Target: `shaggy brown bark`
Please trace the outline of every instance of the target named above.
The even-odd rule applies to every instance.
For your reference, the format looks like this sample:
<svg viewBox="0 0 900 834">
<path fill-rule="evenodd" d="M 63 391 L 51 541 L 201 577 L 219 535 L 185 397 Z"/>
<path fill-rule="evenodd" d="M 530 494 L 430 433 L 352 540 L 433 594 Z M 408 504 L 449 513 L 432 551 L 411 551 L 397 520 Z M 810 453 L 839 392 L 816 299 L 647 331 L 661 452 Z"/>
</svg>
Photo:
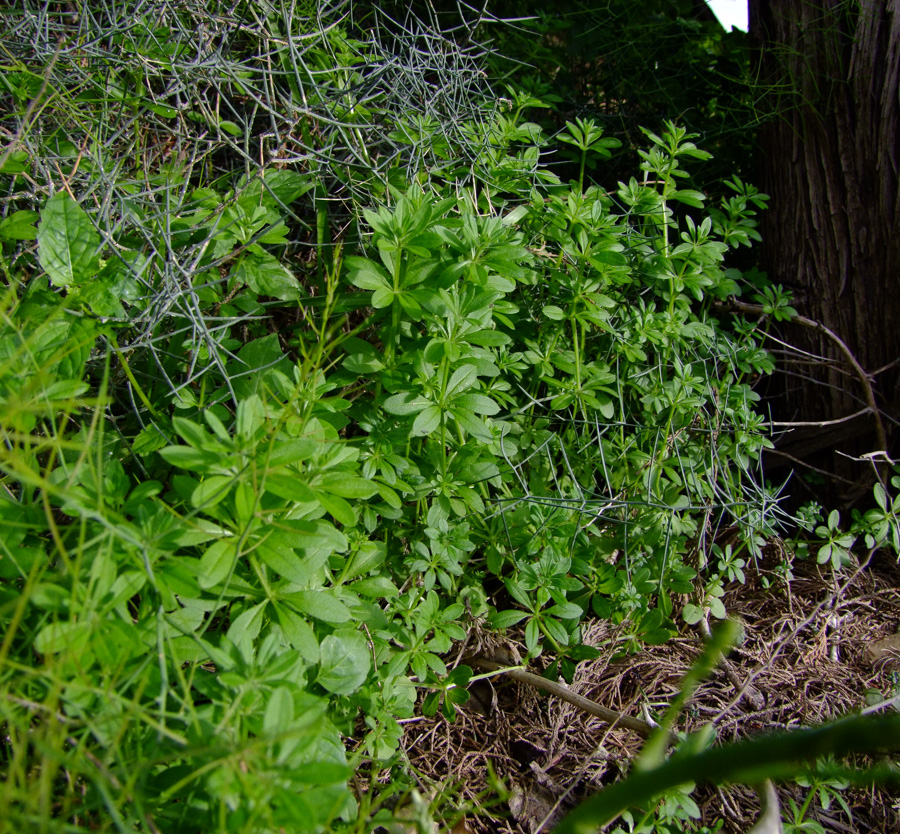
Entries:
<svg viewBox="0 0 900 834">
<path fill-rule="evenodd" d="M 772 280 L 793 290 L 797 311 L 836 333 L 870 375 L 894 453 L 899 435 L 893 422 L 900 417 L 900 375 L 895 364 L 900 356 L 900 191 L 898 184 L 900 103 L 900 0 L 750 0 L 751 34 L 759 50 L 760 77 L 771 112 L 761 132 L 761 161 L 756 184 L 773 198 L 763 221 L 762 263 Z M 826 367 L 799 356 L 784 365 L 773 400 L 779 419 L 809 422 L 835 420 L 865 408 L 864 391 L 832 339 L 810 328 L 788 327 L 782 335 L 793 346 L 830 361 Z M 871 413 L 838 426 L 798 429 L 780 440 L 780 449 L 861 485 L 872 467 L 849 461 L 837 452 L 858 456 L 879 449 Z M 857 498 L 844 482 L 844 499 Z"/>
</svg>

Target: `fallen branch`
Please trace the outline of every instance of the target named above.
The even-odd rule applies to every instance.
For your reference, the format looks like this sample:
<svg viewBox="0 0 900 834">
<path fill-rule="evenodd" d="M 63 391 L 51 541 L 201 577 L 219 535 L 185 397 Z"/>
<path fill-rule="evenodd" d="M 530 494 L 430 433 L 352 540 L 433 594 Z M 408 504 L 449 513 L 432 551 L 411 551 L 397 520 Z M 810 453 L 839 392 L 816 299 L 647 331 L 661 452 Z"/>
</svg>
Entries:
<svg viewBox="0 0 900 834">
<path fill-rule="evenodd" d="M 568 687 L 517 667 L 511 667 L 494 661 L 478 658 L 470 661 L 473 665 L 488 671 L 502 672 L 518 682 L 524 683 L 547 692 L 588 713 L 608 723 L 629 729 L 645 737 L 649 737 L 657 728 L 645 721 L 628 716 L 603 706 L 592 700 L 572 692 Z M 674 744 L 674 740 L 670 735 L 669 742 Z"/>
</svg>

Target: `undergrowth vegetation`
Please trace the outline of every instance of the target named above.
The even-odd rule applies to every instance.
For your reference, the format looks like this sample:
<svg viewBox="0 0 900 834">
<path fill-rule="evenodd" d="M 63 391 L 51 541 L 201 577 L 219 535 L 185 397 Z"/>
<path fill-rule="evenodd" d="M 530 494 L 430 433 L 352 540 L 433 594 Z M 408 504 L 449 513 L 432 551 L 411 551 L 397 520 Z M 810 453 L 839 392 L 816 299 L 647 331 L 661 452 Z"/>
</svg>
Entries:
<svg viewBox="0 0 900 834">
<path fill-rule="evenodd" d="M 433 28 L 355 30 L 352 20 L 263 4 L 196 3 L 88 5 L 55 14 L 37 2 L 14 21 L 2 84 L 8 144 L 0 159 L 3 199 L 0 318 L 0 585 L 3 800 L 9 830 L 363 831 L 392 816 L 393 801 L 413 785 L 403 767 L 400 722 L 420 709 L 452 718 L 472 671 L 465 664 L 448 670 L 448 655 L 476 627 L 523 627 L 528 656 L 549 655 L 548 675 L 569 677 L 596 650 L 580 641 L 585 616 L 623 624 L 622 653 L 670 638 L 683 624 L 724 617 L 723 591 L 767 560 L 767 582 L 787 579 L 791 554 L 769 545 L 787 519 L 755 466 L 768 440 L 752 383 L 772 369 L 762 321 L 792 314 L 782 289 L 729 266 L 729 253 L 758 239 L 755 218 L 767 198 L 736 176 L 715 206 L 691 186 L 691 171 L 709 156 L 675 123 L 635 150 L 632 176 L 607 191 L 586 176 L 617 145 L 592 120 L 574 120 L 550 138 L 527 115 L 546 104 L 514 87 L 494 99 L 476 71 L 480 50 Z M 896 506 L 882 489 L 879 514 L 859 521 L 873 548 L 897 537 Z M 826 557 L 840 567 L 849 538 L 831 518 Z M 760 305 L 761 318 L 750 322 L 727 308 L 737 294 Z M 562 182 L 554 159 L 568 150 L 578 175 Z M 451 83 L 432 94 L 441 59 Z"/>
</svg>

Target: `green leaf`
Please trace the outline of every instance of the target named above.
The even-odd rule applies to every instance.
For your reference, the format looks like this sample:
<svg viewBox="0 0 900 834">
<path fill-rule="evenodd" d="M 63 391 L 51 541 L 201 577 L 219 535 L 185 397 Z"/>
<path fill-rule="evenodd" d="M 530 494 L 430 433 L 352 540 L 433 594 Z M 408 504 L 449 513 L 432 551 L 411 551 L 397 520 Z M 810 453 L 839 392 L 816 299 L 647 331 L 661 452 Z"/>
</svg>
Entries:
<svg viewBox="0 0 900 834">
<path fill-rule="evenodd" d="M 298 592 L 290 595 L 290 601 L 300 610 L 312 617 L 325 622 L 337 624 L 347 622 L 351 619 L 351 611 L 332 594 L 325 590 L 308 590 Z"/>
<path fill-rule="evenodd" d="M 85 307 L 97 316 L 106 317 L 121 318 L 125 316 L 125 310 L 119 299 L 114 292 L 109 281 L 99 277 L 94 280 L 83 284 L 76 288 L 70 290 L 68 297 L 71 302 Z"/>
<path fill-rule="evenodd" d="M 0 155 L 2 159 L 2 166 L 0 166 L 0 174 L 17 174 L 26 172 L 29 168 L 28 164 L 29 158 L 27 151 L 20 150 L 7 154 Z"/>
<path fill-rule="evenodd" d="M 238 437 L 247 440 L 255 440 L 265 423 L 265 410 L 261 398 L 256 394 L 252 394 L 238 404 L 236 412 L 236 429 Z"/>
<path fill-rule="evenodd" d="M 186 470 L 192 470 L 198 472 L 205 472 L 219 463 L 220 459 L 215 453 L 203 451 L 187 446 L 170 446 L 160 450 L 159 454 L 169 463 Z"/>
<path fill-rule="evenodd" d="M 100 238 L 84 210 L 66 192 L 59 192 L 48 200 L 41 214 L 41 221 L 37 231 L 39 260 L 54 286 L 63 287 L 76 286 L 94 277 L 99 270 L 99 258 Z"/>
<path fill-rule="evenodd" d="M 232 121 L 228 120 L 222 120 L 218 122 L 218 127 L 223 131 L 235 137 L 243 135 L 243 129 L 238 125 Z"/>
<path fill-rule="evenodd" d="M 268 603 L 262 602 L 246 610 L 230 623 L 227 633 L 228 639 L 237 644 L 243 641 L 254 641 L 258 636 L 262 626 L 265 609 Z"/>
<path fill-rule="evenodd" d="M 230 572 L 235 561 L 237 550 L 236 542 L 227 539 L 223 539 L 210 544 L 200 561 L 200 573 L 198 580 L 200 587 L 205 590 L 216 587 L 225 580 Z"/>
<path fill-rule="evenodd" d="M 317 682 L 331 693 L 338 695 L 346 695 L 355 691 L 367 679 L 371 665 L 371 654 L 366 640 L 356 629 L 344 628 L 324 638 L 321 644 L 321 658 Z"/>
<path fill-rule="evenodd" d="M 283 733 L 291 726 L 294 720 L 294 701 L 292 693 L 287 686 L 280 686 L 273 691 L 269 697 L 263 717 L 263 730 L 266 735 L 273 736 Z"/>
<path fill-rule="evenodd" d="M 493 439 L 492 432 L 485 422 L 472 412 L 462 408 L 451 407 L 449 411 L 451 415 L 462 428 L 468 433 L 477 439 L 485 443 L 490 443 Z"/>
<path fill-rule="evenodd" d="M 690 190 L 679 190 L 670 194 L 669 198 L 696 208 L 702 208 L 707 197 L 701 192 Z"/>
<path fill-rule="evenodd" d="M 471 364 L 465 364 L 456 370 L 449 379 L 445 393 L 445 397 L 455 397 L 463 391 L 475 385 L 477 381 L 477 368 Z"/>
<path fill-rule="evenodd" d="M 568 634 L 562 624 L 556 620 L 549 618 L 545 618 L 541 620 L 541 627 L 544 632 L 559 645 L 564 646 L 568 645 L 569 639 Z"/>
<path fill-rule="evenodd" d="M 193 491 L 191 498 L 191 505 L 198 509 L 208 510 L 214 507 L 227 497 L 235 482 L 234 476 L 226 475 L 213 475 L 205 478 Z"/>
<path fill-rule="evenodd" d="M 313 579 L 313 571 L 307 562 L 295 552 L 285 547 L 272 546 L 267 542 L 259 545 L 256 551 L 260 560 L 273 570 L 277 574 L 287 580 L 299 585 L 307 585 Z"/>
<path fill-rule="evenodd" d="M 496 330 L 486 329 L 467 334 L 464 338 L 466 342 L 480 346 L 501 346 L 507 344 L 511 341 L 508 335 Z"/>
<path fill-rule="evenodd" d="M 277 620 L 290 644 L 309 663 L 314 664 L 319 662 L 320 656 L 319 643 L 312 628 L 306 620 L 298 614 L 281 604 L 274 605 Z"/>
<path fill-rule="evenodd" d="M 384 409 L 392 414 L 403 416 L 418 413 L 434 404 L 431 401 L 423 397 L 412 392 L 403 392 L 388 398 L 384 403 Z"/>
<path fill-rule="evenodd" d="M 520 622 L 528 616 L 528 613 L 514 610 L 507 610 L 505 611 L 499 611 L 490 617 L 490 622 L 493 627 L 499 629 L 508 628 Z"/>
<path fill-rule="evenodd" d="M 353 583 L 348 587 L 354 592 L 366 597 L 375 598 L 391 598 L 399 595 L 399 591 L 394 583 L 384 576 L 379 576 L 366 579 L 362 579 Z"/>
<path fill-rule="evenodd" d="M 257 294 L 274 297 L 283 301 L 292 301 L 300 298 L 300 284 L 291 272 L 272 256 L 267 253 L 246 253 L 230 276 L 233 281 L 246 285 Z"/>
<path fill-rule="evenodd" d="M 67 648 L 73 648 L 88 638 L 91 633 L 90 623 L 84 622 L 54 622 L 44 627 L 36 636 L 33 644 L 35 651 L 41 654 L 50 654 L 60 652 Z"/>
<path fill-rule="evenodd" d="M 689 603 L 684 606 L 682 613 L 682 616 L 685 622 L 690 625 L 694 625 L 703 619 L 703 612 L 701 608 L 694 604 Z"/>
<path fill-rule="evenodd" d="M 37 230 L 34 224 L 38 220 L 40 215 L 36 212 L 27 210 L 17 210 L 0 222 L 0 239 L 15 240 L 35 240 L 37 236 Z"/>
<path fill-rule="evenodd" d="M 278 200 L 286 207 L 315 186 L 315 182 L 310 175 L 283 169 L 270 169 L 263 173 L 264 185 L 259 178 L 254 178 L 245 188 L 242 192 L 242 197 L 258 197 L 263 204 L 275 208 Z"/>
<path fill-rule="evenodd" d="M 481 394 L 466 394 L 454 399 L 453 405 L 469 410 L 477 414 L 491 416 L 496 414 L 501 410 L 495 401 L 489 397 Z"/>
<path fill-rule="evenodd" d="M 392 290 L 392 284 L 390 278 L 381 266 L 366 258 L 353 256 L 345 258 L 344 262 L 350 281 L 353 285 L 366 290 L 374 290 L 383 289 Z"/>
<path fill-rule="evenodd" d="M 196 423 L 185 418 L 179 417 L 174 417 L 172 421 L 174 428 L 183 439 L 190 445 L 197 448 L 204 448 L 208 443 L 213 442 L 212 436 Z"/>
<path fill-rule="evenodd" d="M 344 499 L 336 495 L 326 492 L 317 492 L 316 497 L 318 501 L 325 510 L 332 515 L 334 519 L 343 525 L 350 527 L 356 526 L 357 518 L 356 511 L 352 505 Z"/>
<path fill-rule="evenodd" d="M 556 321 L 562 321 L 565 317 L 565 313 L 561 308 L 555 305 L 546 305 L 543 309 L 543 315 L 547 318 Z"/>
<path fill-rule="evenodd" d="M 309 459 L 313 455 L 320 444 L 310 438 L 300 438 L 291 440 L 276 440 L 268 454 L 267 461 L 270 467 L 284 466 Z"/>
<path fill-rule="evenodd" d="M 339 472 L 334 472 L 321 475 L 315 484 L 315 488 L 344 498 L 365 499 L 372 497 L 378 490 L 371 481 L 351 474 Z"/>
<path fill-rule="evenodd" d="M 584 613 L 579 605 L 569 602 L 565 602 L 553 606 L 545 613 L 564 619 L 576 619 L 580 620 Z"/>
<path fill-rule="evenodd" d="M 439 428 L 441 421 L 441 409 L 435 405 L 431 405 L 418 414 L 413 423 L 411 430 L 411 435 L 415 437 L 420 437 L 429 435 Z"/>
</svg>

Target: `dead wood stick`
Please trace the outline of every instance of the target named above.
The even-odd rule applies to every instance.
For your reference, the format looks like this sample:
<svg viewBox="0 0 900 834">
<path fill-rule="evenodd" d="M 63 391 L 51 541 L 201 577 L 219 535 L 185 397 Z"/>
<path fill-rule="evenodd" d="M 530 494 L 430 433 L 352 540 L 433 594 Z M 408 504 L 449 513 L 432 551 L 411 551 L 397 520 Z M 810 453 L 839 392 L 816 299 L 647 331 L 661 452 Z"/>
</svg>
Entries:
<svg viewBox="0 0 900 834">
<path fill-rule="evenodd" d="M 551 694 L 592 715 L 608 723 L 627 728 L 645 737 L 651 736 L 655 729 L 648 722 L 628 716 L 603 706 L 592 700 L 577 694 L 561 684 L 518 668 L 510 668 L 503 664 L 479 658 L 471 661 L 472 664 L 486 670 L 502 672 L 515 680 L 535 687 Z M 670 743 L 674 740 L 670 737 Z"/>
</svg>

